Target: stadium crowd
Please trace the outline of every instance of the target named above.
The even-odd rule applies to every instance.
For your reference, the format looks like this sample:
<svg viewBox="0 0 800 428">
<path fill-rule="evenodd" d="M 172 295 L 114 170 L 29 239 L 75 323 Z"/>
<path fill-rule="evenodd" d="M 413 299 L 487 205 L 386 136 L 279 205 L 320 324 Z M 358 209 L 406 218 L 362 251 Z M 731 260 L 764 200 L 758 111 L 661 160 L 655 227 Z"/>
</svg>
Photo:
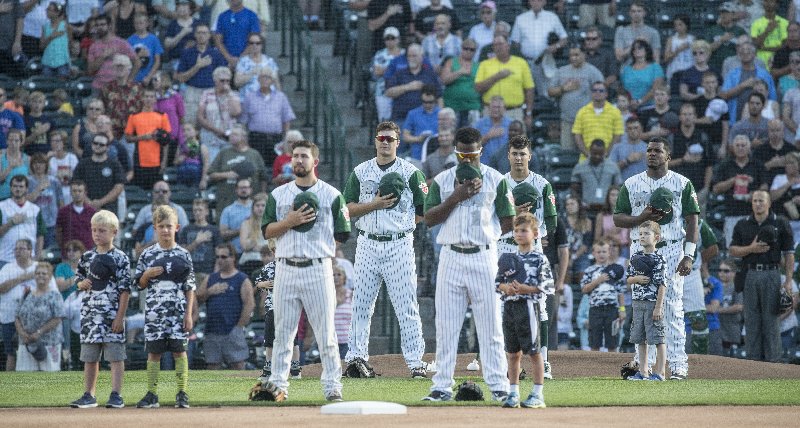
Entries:
<svg viewBox="0 0 800 428">
<path fill-rule="evenodd" d="M 378 121 L 391 120 L 401 126 L 402 156 L 423 171 L 428 181 L 457 163 L 453 140 L 456 129 L 469 125 L 481 131 L 481 162 L 505 174 L 511 170 L 510 139 L 525 134 L 535 141 L 529 167 L 553 183 L 560 231 L 546 245 L 569 249 L 564 276 L 556 278 L 557 321 L 551 322 L 550 349 L 633 350 L 627 338 L 630 316 L 603 339 L 604 325 L 591 324 L 592 291 L 582 292 L 585 273 L 598 263 L 628 265 L 630 232 L 613 225 L 621 183 L 644 170 L 648 139 L 666 137 L 672 153 L 669 168 L 689 178 L 696 189 L 703 222 L 697 274 L 703 285 L 705 304 L 687 311 L 687 352 L 740 356 L 743 344 L 763 327 L 746 321 L 767 310 L 758 296 L 735 291 L 736 271 L 780 268 L 795 297 L 791 312 L 762 314 L 780 323 L 780 352 L 746 357 L 779 361 L 793 356 L 797 345 L 797 285 L 800 270 L 787 271 L 773 261 L 740 262 L 753 254 L 744 250 L 758 199 L 771 213 L 786 218 L 795 244 L 800 238 L 800 2 L 771 0 L 703 1 L 689 17 L 686 4 L 616 0 L 469 2 L 450 0 L 356 0 L 346 7 L 365 16 L 371 44 L 369 107 Z M 250 323 L 250 311 L 263 315 L 267 298 L 255 277 L 275 256 L 260 228 L 269 190 L 293 179 L 291 144 L 304 138 L 293 126 L 292 97 L 282 91 L 278 62 L 265 53 L 269 9 L 264 1 L 206 1 L 56 0 L 0 2 L 0 72 L 9 83 L 0 89 L 0 315 L 6 370 L 59 370 L 79 367 L 81 294 L 74 281 L 81 253 L 93 247 L 90 219 L 101 208 L 113 212 L 125 223 L 117 243 L 134 261 L 157 240 L 152 214 L 159 205 L 172 206 L 180 226 L 176 241 L 191 254 L 205 321 L 190 337 L 189 359 L 203 335 L 208 367 L 245 368 L 245 360 L 255 364 L 245 337 L 229 339 L 232 326 Z M 336 267 L 337 302 L 336 327 L 343 359 L 346 354 L 353 267 L 339 249 Z M 129 308 L 127 342 L 141 342 L 143 292 Z M 300 376 L 299 368 L 313 342 L 302 317 L 291 375 Z M 215 295 L 225 292 L 212 281 L 238 276 L 246 293 L 214 304 Z M 320 1 L 300 1 L 310 28 L 320 28 Z M 618 286 L 619 302 L 631 306 L 630 288 Z M 39 342 L 48 349 L 42 361 L 33 346 Z M 431 227 L 425 245 L 434 243 L 438 228 Z M 165 352 L 161 365 L 177 363 Z M 420 295 L 433 295 L 434 289 L 422 287 Z"/>
</svg>

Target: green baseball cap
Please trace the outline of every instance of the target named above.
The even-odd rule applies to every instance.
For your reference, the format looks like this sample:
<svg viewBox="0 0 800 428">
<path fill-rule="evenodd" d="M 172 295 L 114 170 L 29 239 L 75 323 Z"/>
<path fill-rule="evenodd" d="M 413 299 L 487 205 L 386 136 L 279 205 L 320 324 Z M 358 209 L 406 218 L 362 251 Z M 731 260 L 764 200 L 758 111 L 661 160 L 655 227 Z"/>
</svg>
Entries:
<svg viewBox="0 0 800 428">
<path fill-rule="evenodd" d="M 456 179 L 458 183 L 460 183 L 466 180 L 471 180 L 475 178 L 482 178 L 482 174 L 480 168 L 467 163 L 460 163 L 456 168 Z"/>
<path fill-rule="evenodd" d="M 656 188 L 651 195 L 648 205 L 654 209 L 665 214 L 658 222 L 659 224 L 664 225 L 670 223 L 673 218 L 673 208 L 674 198 L 671 191 L 663 187 Z"/>
<path fill-rule="evenodd" d="M 392 172 L 383 176 L 380 181 L 378 190 L 381 196 L 391 195 L 392 197 L 397 198 L 394 204 L 389 209 L 395 208 L 399 203 L 401 194 L 406 187 L 406 182 L 400 174 L 396 172 Z"/>
<path fill-rule="evenodd" d="M 293 203 L 293 209 L 296 210 L 306 204 L 313 209 L 316 214 L 319 208 L 319 198 L 312 192 L 308 191 L 304 191 L 295 196 Z M 316 221 L 316 217 L 312 221 L 294 227 L 293 229 L 298 232 L 307 232 L 313 227 Z"/>
<path fill-rule="evenodd" d="M 517 185 L 512 191 L 515 205 L 522 205 L 526 203 L 531 203 L 531 210 L 535 210 L 539 208 L 541 195 L 535 187 L 529 183 L 525 182 Z"/>
</svg>

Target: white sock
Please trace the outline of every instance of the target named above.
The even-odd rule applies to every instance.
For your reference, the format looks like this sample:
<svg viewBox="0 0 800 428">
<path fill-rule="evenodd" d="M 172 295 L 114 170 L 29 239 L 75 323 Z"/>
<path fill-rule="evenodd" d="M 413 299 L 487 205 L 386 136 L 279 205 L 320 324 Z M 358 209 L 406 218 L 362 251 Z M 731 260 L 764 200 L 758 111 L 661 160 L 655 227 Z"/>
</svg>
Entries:
<svg viewBox="0 0 800 428">
<path fill-rule="evenodd" d="M 542 346 L 541 349 L 541 354 L 544 362 L 548 361 L 548 350 L 547 346 Z"/>
<path fill-rule="evenodd" d="M 533 391 L 533 393 L 537 395 L 542 396 L 543 389 L 543 385 L 541 384 L 534 384 Z"/>
<path fill-rule="evenodd" d="M 519 394 L 519 385 L 517 384 L 511 384 L 510 387 L 510 392 L 513 393 Z"/>
</svg>

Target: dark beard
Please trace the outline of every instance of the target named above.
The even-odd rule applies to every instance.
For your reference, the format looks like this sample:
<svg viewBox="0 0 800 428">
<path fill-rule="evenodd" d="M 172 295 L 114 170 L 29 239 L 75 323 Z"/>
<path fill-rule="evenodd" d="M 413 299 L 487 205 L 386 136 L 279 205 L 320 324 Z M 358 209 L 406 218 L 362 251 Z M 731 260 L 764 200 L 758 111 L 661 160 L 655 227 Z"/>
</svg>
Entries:
<svg viewBox="0 0 800 428">
<path fill-rule="evenodd" d="M 301 178 L 303 178 L 309 175 L 309 171 L 308 171 L 304 169 L 298 169 L 298 167 L 293 167 L 293 173 L 296 177 Z"/>
</svg>

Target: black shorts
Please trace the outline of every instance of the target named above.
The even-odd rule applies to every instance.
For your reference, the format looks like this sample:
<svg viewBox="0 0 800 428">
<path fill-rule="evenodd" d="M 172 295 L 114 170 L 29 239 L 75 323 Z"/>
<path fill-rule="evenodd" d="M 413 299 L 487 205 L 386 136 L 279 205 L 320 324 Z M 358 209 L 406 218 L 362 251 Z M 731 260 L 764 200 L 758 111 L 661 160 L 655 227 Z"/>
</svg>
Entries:
<svg viewBox="0 0 800 428">
<path fill-rule="evenodd" d="M 614 320 L 618 318 L 618 308 L 616 305 L 590 306 L 589 313 L 589 321 L 590 347 L 594 349 L 598 349 L 604 346 L 610 350 L 617 348 L 617 340 L 616 336 L 612 335 L 612 325 Z"/>
<path fill-rule="evenodd" d="M 520 299 L 518 300 L 508 301 L 504 302 L 502 322 L 506 352 L 511 353 L 516 353 L 522 351 L 529 354 L 534 354 L 538 353 L 541 345 L 540 340 L 540 328 L 539 303 L 535 301 L 527 299 Z"/>
<path fill-rule="evenodd" d="M 265 323 L 264 342 L 264 346 L 267 347 L 272 348 L 275 340 L 275 319 L 274 310 L 268 310 L 265 315 Z M 294 345 L 301 346 L 302 344 L 297 335 L 295 335 Z"/>
<path fill-rule="evenodd" d="M 169 352 L 176 353 L 186 352 L 188 343 L 188 340 L 184 339 L 176 339 L 166 338 L 153 341 L 146 341 L 145 348 L 148 353 L 155 354 L 161 354 Z"/>
</svg>

